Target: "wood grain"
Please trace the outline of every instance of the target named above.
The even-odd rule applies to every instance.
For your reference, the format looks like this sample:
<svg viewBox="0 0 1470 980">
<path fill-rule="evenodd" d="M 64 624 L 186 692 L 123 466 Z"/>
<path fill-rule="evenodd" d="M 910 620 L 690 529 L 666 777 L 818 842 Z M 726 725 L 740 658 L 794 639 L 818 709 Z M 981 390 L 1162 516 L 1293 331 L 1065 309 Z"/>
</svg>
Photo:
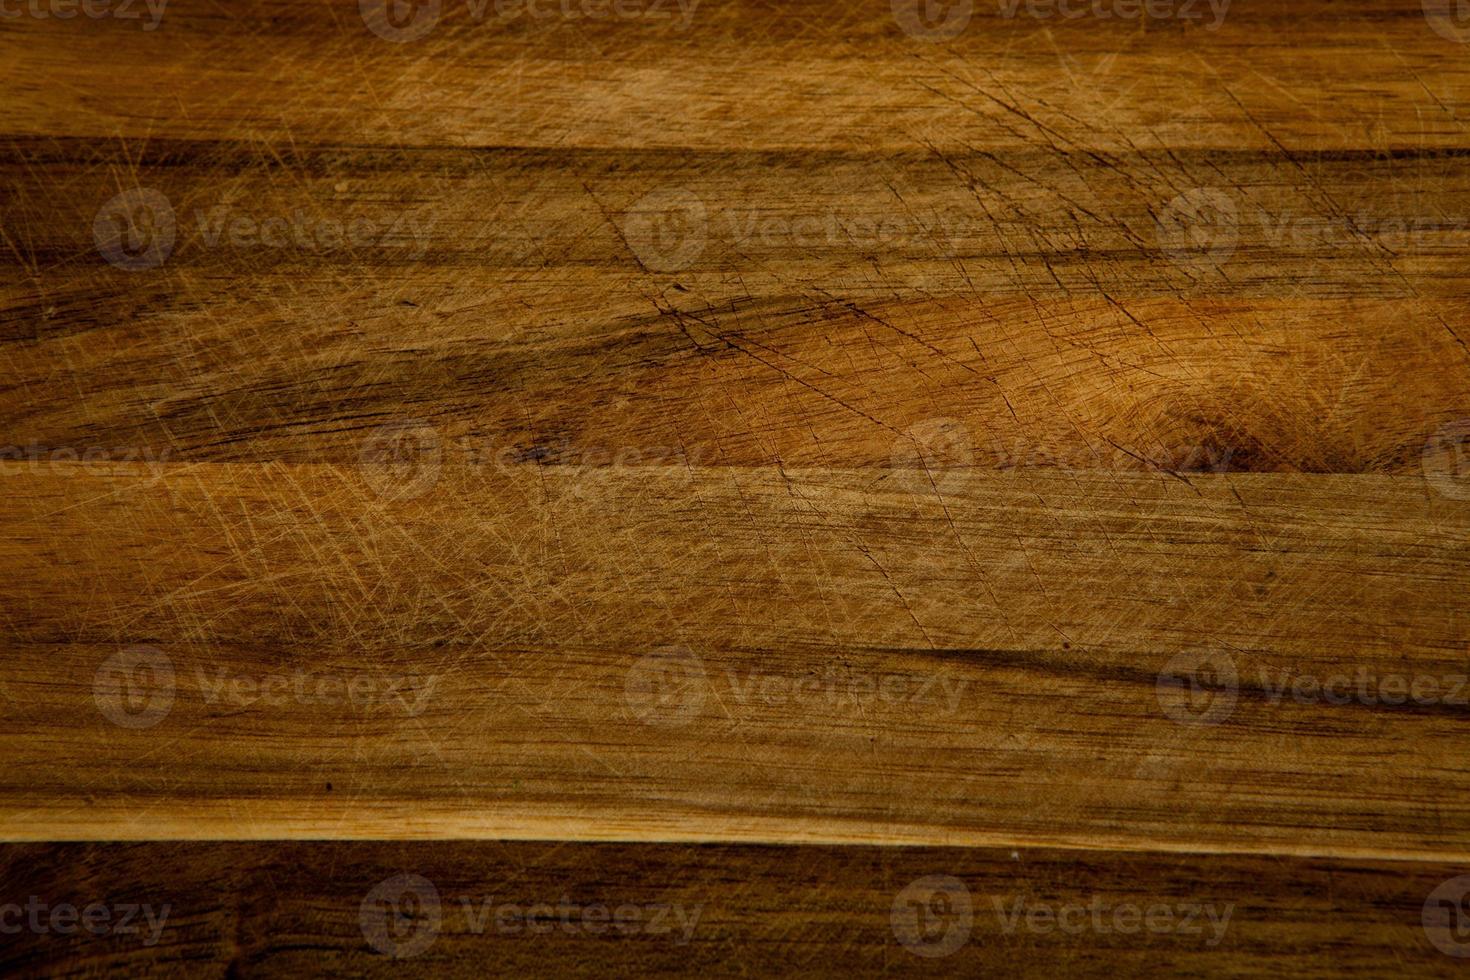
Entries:
<svg viewBox="0 0 1470 980">
<path fill-rule="evenodd" d="M 355 5 L 252 0 L 224 11 L 201 0 L 170 0 L 159 31 L 115 20 L 11 21 L 1 37 L 25 98 L 7 126 L 18 135 L 127 139 L 247 137 L 282 146 L 320 141 L 357 146 L 484 146 L 648 147 L 661 149 L 842 148 L 878 153 L 924 144 L 1010 146 L 1026 141 L 1083 149 L 1251 147 L 1261 149 L 1462 148 L 1467 71 L 1461 49 L 1429 28 L 1422 4 L 1408 0 L 1314 0 L 1290 5 L 1234 0 L 1218 29 L 1144 19 L 1004 18 L 999 4 L 975 3 L 968 29 L 942 44 L 905 36 L 887 1 L 834 7 L 809 0 L 772 7 L 752 1 L 701 0 L 685 27 L 675 18 L 473 17 L 470 4 L 445 2 L 436 28 L 419 41 L 393 45 L 365 31 Z M 54 71 L 68 84 L 46 87 L 38 81 Z"/>
<path fill-rule="evenodd" d="M 1151 17 L 1033 15 L 1035 1 L 968 4 L 969 23 L 947 40 L 914 37 L 911 3 L 799 3 L 618 1 L 635 16 L 588 17 L 552 4 L 503 18 L 446 0 L 422 37 L 397 43 L 371 31 L 373 3 L 169 0 L 159 18 L 55 14 L 52 0 L 0 8 L 0 587 L 0 932 L 7 901 L 170 901 L 180 911 L 157 945 L 29 927 L 0 944 L 0 968 L 25 975 L 385 973 L 402 967 L 359 921 L 374 885 L 410 873 L 432 880 L 453 913 L 412 966 L 478 976 L 487 962 L 556 973 L 940 972 L 1440 975 L 1457 963 L 1464 894 L 1432 897 L 1468 866 L 1470 781 L 1463 728 L 1470 705 L 1470 275 L 1470 36 L 1438 0 L 1236 0 L 1197 21 Z M 704 909 L 694 938 L 477 935 L 458 899 L 506 895 L 517 901 L 677 902 Z M 1235 909 L 1219 944 L 1177 933 L 1007 930 L 993 900 L 1033 903 L 1189 901 Z M 975 910 L 968 941 L 938 957 L 916 952 L 892 917 L 906 886 L 951 875 Z"/>
<path fill-rule="evenodd" d="M 1029 976 L 1196 972 L 1259 976 L 1285 969 L 1306 976 L 1451 975 L 1455 961 L 1436 950 L 1422 924 L 1425 897 L 1465 866 L 1377 863 L 1349 867 L 1333 861 L 1253 857 L 988 849 L 375 842 L 294 844 L 36 845 L 6 847 L 0 905 L 42 902 L 41 922 L 56 905 L 104 904 L 118 925 L 127 905 L 149 905 L 161 927 L 128 933 L 23 935 L 0 952 L 7 975 L 52 976 L 123 970 L 133 975 L 396 975 L 406 968 L 444 976 L 482 976 L 488 959 L 499 969 L 575 975 L 804 972 L 816 975 L 971 975 L 984 970 Z M 939 874 L 953 880 L 971 914 L 964 930 L 958 901 L 928 934 L 917 934 L 899 914 L 912 885 Z M 438 913 L 403 902 L 403 932 L 384 933 L 364 901 L 409 876 L 438 899 Z M 952 934 L 956 947 L 945 956 L 915 955 L 905 941 L 933 952 Z"/>
<path fill-rule="evenodd" d="M 12 620 L 4 808 L 11 835 L 34 837 L 374 834 L 536 836 L 548 826 L 573 837 L 1056 842 L 1304 853 L 1456 855 L 1467 843 L 1466 770 L 1457 739 L 1467 695 L 1448 680 L 1432 705 L 1280 697 L 1283 677 L 1463 677 L 1465 502 L 1425 495 L 1425 481 L 1389 477 L 941 472 L 945 492 L 888 488 L 873 472 L 612 467 L 503 474 L 490 467 L 442 467 L 431 490 L 410 501 L 383 501 L 357 468 L 276 464 L 166 464 L 154 475 L 86 476 L 83 464 L 7 464 L 4 604 Z M 149 728 L 121 730 L 93 703 L 112 658 L 135 643 L 157 647 L 175 671 L 173 710 Z M 1174 656 L 1217 650 L 1235 662 L 1241 696 L 1223 726 L 1180 725 L 1157 684 Z M 418 677 L 423 700 L 374 706 L 254 690 L 260 676 Z M 673 645 L 696 658 L 696 687 L 657 711 L 634 690 L 644 658 Z M 901 697 L 876 693 L 886 676 L 910 678 Z M 219 694 L 220 677 L 248 679 L 235 698 Z M 788 690 L 800 678 L 817 678 L 820 690 Z"/>
<path fill-rule="evenodd" d="M 1328 160 L 1279 189 L 1280 163 L 1257 155 L 1207 164 L 1238 208 L 1234 247 L 1223 267 L 1173 247 L 1156 219 L 1198 176 L 1177 160 L 1136 158 L 1121 166 L 1057 159 L 1037 152 L 873 160 L 798 154 L 667 158 L 653 153 L 310 152 L 284 164 L 251 151 L 149 146 L 147 187 L 172 200 L 179 241 L 161 268 L 124 272 L 96 261 L 91 216 L 120 186 L 96 189 L 96 167 L 127 168 L 124 156 L 67 143 L 64 151 L 34 149 L 2 162 L 26 193 L 8 224 L 30 229 L 37 288 L 17 287 L 8 363 L 22 383 L 0 392 L 2 446 L 143 447 L 192 460 L 355 461 L 362 428 L 403 417 L 430 417 L 446 440 L 469 440 L 491 451 L 611 457 L 666 448 L 711 465 L 884 466 L 909 428 L 936 417 L 962 422 L 983 465 L 1086 468 L 1221 467 L 1260 471 L 1416 473 L 1426 438 L 1470 411 L 1462 252 L 1470 236 L 1470 190 L 1458 158 L 1399 163 Z M 632 214 L 649 195 L 692 194 L 706 213 L 685 269 L 663 276 L 642 268 Z M 364 246 L 339 248 L 319 231 L 357 222 Z"/>
</svg>

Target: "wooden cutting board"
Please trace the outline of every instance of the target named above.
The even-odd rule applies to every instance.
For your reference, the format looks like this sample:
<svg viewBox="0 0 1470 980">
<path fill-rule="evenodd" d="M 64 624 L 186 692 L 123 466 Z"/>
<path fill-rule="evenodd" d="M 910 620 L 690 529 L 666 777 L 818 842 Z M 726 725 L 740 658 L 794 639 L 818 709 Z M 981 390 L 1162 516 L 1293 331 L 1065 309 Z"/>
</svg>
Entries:
<svg viewBox="0 0 1470 980">
<path fill-rule="evenodd" d="M 1057 0 L 760 4 L 746 0 L 351 3 L 12 0 L 0 6 L 0 356 L 1 671 L 0 962 L 9 971 L 249 972 L 484 971 L 486 960 L 557 972 L 974 972 L 1437 973 L 1470 955 L 1470 496 L 1470 28 L 1441 0 Z M 30 898 L 110 909 L 102 932 L 30 918 Z M 116 929 L 126 902 L 173 909 L 154 943 Z M 532 912 L 497 933 L 498 912 L 568 899 L 543 943 Z"/>
</svg>

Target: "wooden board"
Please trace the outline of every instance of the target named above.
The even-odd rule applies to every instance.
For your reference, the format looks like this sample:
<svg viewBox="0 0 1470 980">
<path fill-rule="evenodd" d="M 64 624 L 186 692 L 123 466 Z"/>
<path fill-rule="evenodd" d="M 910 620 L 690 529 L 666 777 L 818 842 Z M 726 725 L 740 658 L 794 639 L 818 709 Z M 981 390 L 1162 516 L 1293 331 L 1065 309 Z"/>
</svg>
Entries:
<svg viewBox="0 0 1470 980">
<path fill-rule="evenodd" d="M 1422 478 L 941 471 L 945 493 L 891 490 L 872 472 L 602 467 L 527 473 L 440 466 L 433 487 L 411 501 L 376 497 L 383 470 L 304 464 L 167 464 L 155 473 L 88 476 L 79 464 L 7 464 L 6 601 L 28 618 L 12 632 L 3 809 L 11 834 L 34 838 L 421 834 L 717 839 L 1092 843 L 1300 853 L 1457 856 L 1470 834 L 1467 777 L 1456 734 L 1464 716 L 1465 502 L 1426 496 Z M 1229 714 L 1192 723 L 1187 693 L 1160 687 L 1160 676 L 1206 653 L 1226 658 L 1236 672 Z M 1443 679 L 1430 703 L 1380 704 L 1388 677 Z M 1332 695 L 1296 695 L 1297 678 L 1358 678 Z M 140 649 L 160 663 L 156 676 L 118 659 Z"/>
<path fill-rule="evenodd" d="M 1033 976 L 1182 972 L 1261 976 L 1284 968 L 1304 976 L 1452 975 L 1458 963 L 1434 945 L 1450 942 L 1437 904 L 1425 929 L 1425 898 L 1466 868 L 1424 862 L 1343 864 L 1334 860 L 1016 849 L 634 845 L 546 843 L 337 843 L 301 844 L 14 845 L 5 849 L 0 908 L 11 923 L 33 914 L 44 927 L 0 948 L 6 975 L 39 976 L 122 970 L 132 975 L 389 976 L 411 970 L 437 976 L 483 976 L 485 971 L 618 975 L 672 974 L 973 975 L 981 971 Z M 89 933 L 81 913 L 95 905 Z"/>
<path fill-rule="evenodd" d="M 509 877 L 539 894 L 703 900 L 711 927 L 692 941 L 494 943 L 451 922 L 416 961 L 440 973 L 481 973 L 486 959 L 563 972 L 969 972 L 1441 973 L 1457 962 L 1464 895 L 1438 892 L 1470 855 L 1470 456 L 1470 59 L 1470 33 L 1442 0 L 1162 2 L 1163 17 L 1102 0 L 1073 17 L 1044 0 L 927 5 L 887 3 L 624 0 L 606 17 L 579 6 L 420 2 L 388 24 L 376 2 L 107 5 L 0 4 L 0 623 L 0 826 L 9 895 L 177 894 L 182 928 L 147 948 L 31 927 L 5 938 L 0 963 L 19 972 L 383 972 L 396 966 L 356 921 L 373 883 L 414 872 L 457 898 Z M 1016 893 L 1053 903 L 1151 895 L 1237 903 L 1235 927 L 1207 949 L 1178 935 L 1005 931 L 989 902 Z M 969 943 L 932 958 L 903 943 L 891 907 L 909 881 L 950 874 L 976 909 Z"/>
</svg>

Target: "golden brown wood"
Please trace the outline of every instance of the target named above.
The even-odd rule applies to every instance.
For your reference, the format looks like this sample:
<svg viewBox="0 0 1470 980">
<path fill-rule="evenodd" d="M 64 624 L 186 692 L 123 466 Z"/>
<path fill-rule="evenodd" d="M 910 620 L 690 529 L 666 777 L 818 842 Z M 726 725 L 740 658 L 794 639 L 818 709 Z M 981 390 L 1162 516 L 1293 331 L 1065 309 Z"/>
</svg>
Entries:
<svg viewBox="0 0 1470 980">
<path fill-rule="evenodd" d="M 23 837 L 450 835 L 672 838 L 1097 843 L 1316 854 L 1459 855 L 1470 833 L 1459 729 L 1469 695 L 1458 624 L 1465 619 L 1465 502 L 1426 494 L 1422 477 L 938 471 L 944 493 L 886 487 L 882 472 L 668 467 L 442 467 L 424 494 L 406 502 L 378 498 L 378 468 L 281 464 L 175 464 L 91 477 L 82 464 L 6 465 L 5 605 L 26 617 L 12 630 L 6 826 Z M 1221 724 L 1181 724 L 1159 673 L 1196 652 L 1229 656 L 1241 691 Z M 100 711 L 119 656 L 141 643 L 168 662 L 172 702 L 150 715 L 141 704 Z M 1387 677 L 1439 678 L 1432 703 L 1380 704 Z M 1336 694 L 1295 695 L 1297 678 L 1358 677 Z M 658 655 L 673 646 L 674 690 L 639 687 L 665 677 Z M 356 703 L 344 685 L 361 676 L 364 696 Z M 890 471 L 898 482 L 924 477 L 924 470 Z"/>
<path fill-rule="evenodd" d="M 424 36 L 395 43 L 364 3 L 169 0 L 160 18 L 55 14 L 57 0 L 0 3 L 0 618 L 0 839 L 172 842 L 10 845 L 6 895 L 178 894 L 182 928 L 146 950 L 29 929 L 0 949 L 7 971 L 385 972 L 394 968 L 356 923 L 365 890 L 392 874 L 424 873 L 454 896 L 490 894 L 482 879 L 528 883 L 527 895 L 680 895 L 709 904 L 711 929 L 681 948 L 650 941 L 487 944 L 450 924 L 418 964 L 478 976 L 486 959 L 557 972 L 967 972 L 1439 973 L 1457 963 L 1456 895 L 1429 897 L 1465 865 L 1470 835 L 1465 737 L 1470 611 L 1470 171 L 1470 34 L 1442 0 L 1193 3 L 1203 19 L 1031 16 L 1044 0 L 928 6 L 970 19 L 952 38 L 923 40 L 912 3 L 662 2 L 670 16 L 579 17 L 545 1 L 541 15 L 477 19 L 480 4 L 444 0 Z M 1155 895 L 1237 903 L 1237 925 L 1216 948 L 1168 937 L 1005 933 L 986 901 L 1015 893 L 1052 902 Z M 957 876 L 983 911 L 963 952 L 915 956 L 889 918 L 904 884 L 932 873 Z M 402 838 L 513 838 L 520 842 L 395 843 Z"/>
</svg>

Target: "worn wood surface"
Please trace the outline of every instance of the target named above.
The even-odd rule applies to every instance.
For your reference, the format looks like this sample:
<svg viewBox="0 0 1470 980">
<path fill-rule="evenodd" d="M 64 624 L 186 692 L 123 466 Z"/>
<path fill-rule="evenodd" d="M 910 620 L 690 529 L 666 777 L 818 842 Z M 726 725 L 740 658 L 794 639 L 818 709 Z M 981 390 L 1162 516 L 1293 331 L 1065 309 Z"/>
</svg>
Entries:
<svg viewBox="0 0 1470 980">
<path fill-rule="evenodd" d="M 33 929 L 4 935 L 0 965 L 20 972 L 372 973 L 396 968 L 357 920 L 363 895 L 385 877 L 420 873 L 450 896 L 500 894 L 484 881 L 525 883 L 527 898 L 704 902 L 707 928 L 687 944 L 577 937 L 494 943 L 451 917 L 417 964 L 468 975 L 486 961 L 569 972 L 1005 970 L 1263 973 L 1443 973 L 1467 953 L 1464 894 L 1433 897 L 1470 853 L 1470 453 L 1470 29 L 1440 0 L 1189 3 L 1199 17 L 1063 15 L 1037 2 L 928 5 L 933 18 L 970 12 L 953 37 L 923 39 L 913 3 L 618 2 L 624 14 L 586 17 L 576 5 L 415 4 L 411 39 L 374 4 L 184 1 L 68 16 L 50 0 L 0 3 L 0 616 L 0 839 L 6 896 L 168 895 L 183 910 L 158 945 Z M 1014 893 L 1065 901 L 1156 895 L 1238 904 L 1224 941 L 1001 929 L 990 898 Z M 976 908 L 971 941 L 939 957 L 916 954 L 891 912 L 907 882 L 937 873 L 964 881 Z"/>
<path fill-rule="evenodd" d="M 13 845 L 4 852 L 0 907 L 36 905 L 37 920 L 48 926 L 55 907 L 106 903 L 109 917 L 94 912 L 93 929 L 25 934 L 0 949 L 6 975 L 161 975 L 298 976 L 483 975 L 491 962 L 495 971 L 592 975 L 877 975 L 1015 975 L 1194 974 L 1452 975 L 1458 962 L 1436 950 L 1422 926 L 1424 896 L 1466 866 L 1210 855 L 1000 849 L 487 843 L 339 842 L 306 844 Z M 931 894 L 937 879 L 948 899 L 919 930 L 909 899 Z"/>
<path fill-rule="evenodd" d="M 33 604 L 5 648 L 12 675 L 1 806 L 11 833 L 26 837 L 430 834 L 536 836 L 548 828 L 577 837 L 1092 843 L 1302 853 L 1458 856 L 1470 831 L 1470 795 L 1458 733 L 1470 693 L 1460 641 L 1464 600 L 1424 585 L 1464 581 L 1466 503 L 1425 496 L 1424 481 L 1375 476 L 1090 473 L 1053 471 L 943 473 L 945 493 L 888 490 L 867 471 L 652 467 L 500 474 L 492 467 L 441 467 L 433 489 L 411 501 L 382 502 L 359 468 L 280 464 L 165 464 L 157 474 L 85 475 L 83 465 L 10 463 L 3 556 L 14 591 L 78 597 L 74 604 Z M 1240 692 L 1219 725 L 1180 724 L 1157 680 L 1173 659 L 1208 649 L 1232 659 Z M 1280 696 L 1283 681 L 1357 674 L 1445 679 L 1442 703 L 1395 705 Z M 170 703 L 98 709 L 118 654 L 142 648 L 167 663 Z M 676 685 L 641 689 L 671 672 Z"/>
</svg>

